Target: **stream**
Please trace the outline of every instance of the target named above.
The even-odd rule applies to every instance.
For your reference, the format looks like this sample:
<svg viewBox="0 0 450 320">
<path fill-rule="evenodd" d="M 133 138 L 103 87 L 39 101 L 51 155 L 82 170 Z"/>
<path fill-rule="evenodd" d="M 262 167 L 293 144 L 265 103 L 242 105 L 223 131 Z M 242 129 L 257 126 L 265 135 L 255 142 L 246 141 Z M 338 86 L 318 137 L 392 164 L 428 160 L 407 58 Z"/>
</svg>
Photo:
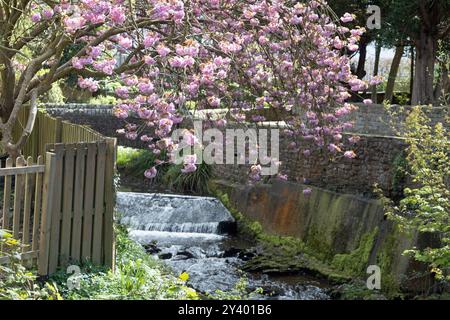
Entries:
<svg viewBox="0 0 450 320">
<path fill-rule="evenodd" d="M 121 223 L 129 228 L 131 238 L 145 247 L 148 253 L 161 260 L 177 274 L 184 272 L 189 274 L 188 285 L 202 293 L 213 293 L 217 290 L 226 291 L 231 291 L 242 278 L 247 278 L 247 291 L 252 292 L 261 287 L 264 294 L 256 294 L 251 297 L 258 299 L 300 300 L 320 300 L 329 299 L 327 284 L 322 283 L 318 279 L 304 275 L 281 275 L 277 276 L 262 274 L 248 273 L 241 270 L 242 265 L 253 256 L 258 253 L 258 248 L 234 235 L 236 226 L 233 218 L 226 208 L 216 198 L 178 195 L 123 192 L 119 192 L 117 196 L 117 209 L 121 215 Z"/>
</svg>

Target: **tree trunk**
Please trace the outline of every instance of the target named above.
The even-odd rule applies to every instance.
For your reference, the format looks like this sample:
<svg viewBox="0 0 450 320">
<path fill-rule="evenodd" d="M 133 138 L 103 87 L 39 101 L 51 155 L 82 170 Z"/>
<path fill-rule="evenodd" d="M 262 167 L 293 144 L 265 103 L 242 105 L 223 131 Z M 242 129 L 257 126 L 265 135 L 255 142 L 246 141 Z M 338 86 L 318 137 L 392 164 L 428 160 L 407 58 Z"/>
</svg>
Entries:
<svg viewBox="0 0 450 320">
<path fill-rule="evenodd" d="M 437 40 L 435 36 L 422 27 L 420 32 L 420 36 L 418 40 L 416 40 L 416 66 L 413 89 L 412 105 L 423 105 L 432 104 L 435 102 L 434 97 L 434 85 L 433 87 L 436 56 L 437 46 Z"/>
<path fill-rule="evenodd" d="M 365 66 L 367 55 L 367 48 L 369 41 L 366 37 L 363 36 L 359 44 L 359 57 L 358 64 L 356 72 L 356 76 L 360 79 L 363 79 L 366 75 Z"/>
<path fill-rule="evenodd" d="M 375 61 L 374 65 L 373 76 L 378 76 L 379 70 L 379 66 L 381 54 L 382 46 L 380 42 L 377 42 L 376 46 Z M 373 86 L 372 88 L 371 99 L 375 104 L 378 103 L 377 86 Z"/>
<path fill-rule="evenodd" d="M 404 46 L 400 45 L 396 47 L 396 49 L 395 54 L 392 62 L 389 75 L 385 93 L 385 97 L 384 100 L 389 101 L 387 102 L 392 103 L 395 84 L 399 68 L 404 51 Z"/>
</svg>

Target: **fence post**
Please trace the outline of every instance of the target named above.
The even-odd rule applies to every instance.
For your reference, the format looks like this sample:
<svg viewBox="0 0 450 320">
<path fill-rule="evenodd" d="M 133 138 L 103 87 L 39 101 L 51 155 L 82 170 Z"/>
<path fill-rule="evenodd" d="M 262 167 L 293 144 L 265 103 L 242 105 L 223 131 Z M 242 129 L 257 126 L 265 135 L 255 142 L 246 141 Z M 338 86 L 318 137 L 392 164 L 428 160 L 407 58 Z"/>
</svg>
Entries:
<svg viewBox="0 0 450 320">
<path fill-rule="evenodd" d="M 48 275 L 50 237 L 52 222 L 52 207 L 54 203 L 54 185 L 53 181 L 55 180 L 56 172 L 56 154 L 49 152 L 46 153 L 43 193 L 42 215 L 40 235 L 40 239 L 38 263 L 38 275 Z"/>
<path fill-rule="evenodd" d="M 117 142 L 117 138 L 107 138 L 106 140 L 107 146 L 105 168 L 105 204 L 104 237 L 104 263 L 114 271 L 115 259 L 115 250 L 114 227 L 114 214 L 115 192 L 114 180 L 115 172 Z"/>
</svg>

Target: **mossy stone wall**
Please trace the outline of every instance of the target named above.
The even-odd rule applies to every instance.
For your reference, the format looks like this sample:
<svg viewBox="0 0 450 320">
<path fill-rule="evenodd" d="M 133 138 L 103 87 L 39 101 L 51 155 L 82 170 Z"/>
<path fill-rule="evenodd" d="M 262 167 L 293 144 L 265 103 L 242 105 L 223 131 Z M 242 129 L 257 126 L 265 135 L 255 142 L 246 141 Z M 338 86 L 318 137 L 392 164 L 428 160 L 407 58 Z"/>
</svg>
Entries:
<svg viewBox="0 0 450 320">
<path fill-rule="evenodd" d="M 217 180 L 211 183 L 212 189 L 219 190 L 227 195 L 231 206 L 248 218 L 261 224 L 263 231 L 274 235 L 295 237 L 303 242 L 308 251 L 321 261 L 330 265 L 334 270 L 343 272 L 352 277 L 367 277 L 366 270 L 369 265 L 378 265 L 382 271 L 382 282 L 388 291 L 398 290 L 410 273 L 423 267 L 412 263 L 409 258 L 402 255 L 403 251 L 417 244 L 416 236 L 407 236 L 398 232 L 393 223 L 385 218 L 382 205 L 379 201 L 366 199 L 350 195 L 344 195 L 313 187 L 311 195 L 307 196 L 303 194 L 304 185 L 283 181 L 277 181 L 271 184 L 249 185 L 232 184 L 225 181 Z"/>
</svg>

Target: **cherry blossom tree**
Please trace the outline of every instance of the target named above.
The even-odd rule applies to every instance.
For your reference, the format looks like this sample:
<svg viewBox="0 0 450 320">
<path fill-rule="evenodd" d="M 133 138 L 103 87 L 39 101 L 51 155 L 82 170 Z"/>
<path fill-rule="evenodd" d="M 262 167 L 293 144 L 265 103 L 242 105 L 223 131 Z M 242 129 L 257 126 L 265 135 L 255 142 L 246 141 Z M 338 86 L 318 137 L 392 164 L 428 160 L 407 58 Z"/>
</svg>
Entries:
<svg viewBox="0 0 450 320">
<path fill-rule="evenodd" d="M 124 129 L 119 132 L 130 139 L 139 139 L 145 142 L 154 153 L 163 155 L 177 148 L 177 142 L 169 138 L 173 129 L 196 110 L 226 108 L 235 122 L 248 121 L 247 112 L 265 108 L 288 111 L 292 116 L 285 119 L 288 126 L 285 133 L 297 136 L 299 141 L 308 141 L 332 154 L 338 154 L 351 158 L 355 154 L 350 150 L 344 150 L 343 131 L 352 125 L 341 120 L 356 107 L 345 101 L 350 97 L 349 90 L 358 91 L 368 88 L 368 84 L 351 74 L 347 51 L 356 51 L 364 28 L 349 29 L 344 25 L 355 18 L 349 12 L 340 18 L 335 16 L 324 1 L 244 0 L 176 0 L 112 1 L 82 0 L 77 1 L 1 1 L 0 6 L 1 34 L 0 47 L 1 85 L 0 114 L 1 146 L 12 156 L 18 155 L 32 129 L 37 108 L 36 98 L 50 89 L 53 83 L 71 74 L 79 75 L 78 85 L 82 88 L 94 92 L 99 89 L 99 79 L 119 82 L 120 86 L 114 91 L 120 100 L 113 113 L 125 121 Z M 18 141 L 13 141 L 12 130 L 20 109 L 27 103 L 31 104 L 29 119 Z M 77 48 L 69 60 L 64 59 L 64 52 L 75 44 Z M 196 170 L 191 158 L 186 159 L 184 172 Z M 223 119 L 211 119 L 211 125 L 222 126 L 227 122 Z M 156 176 L 157 168 L 149 168 L 145 175 L 150 178 Z M 264 120 L 260 115 L 249 119 L 258 122 Z M 161 156 L 159 163 L 168 161 Z"/>
</svg>

